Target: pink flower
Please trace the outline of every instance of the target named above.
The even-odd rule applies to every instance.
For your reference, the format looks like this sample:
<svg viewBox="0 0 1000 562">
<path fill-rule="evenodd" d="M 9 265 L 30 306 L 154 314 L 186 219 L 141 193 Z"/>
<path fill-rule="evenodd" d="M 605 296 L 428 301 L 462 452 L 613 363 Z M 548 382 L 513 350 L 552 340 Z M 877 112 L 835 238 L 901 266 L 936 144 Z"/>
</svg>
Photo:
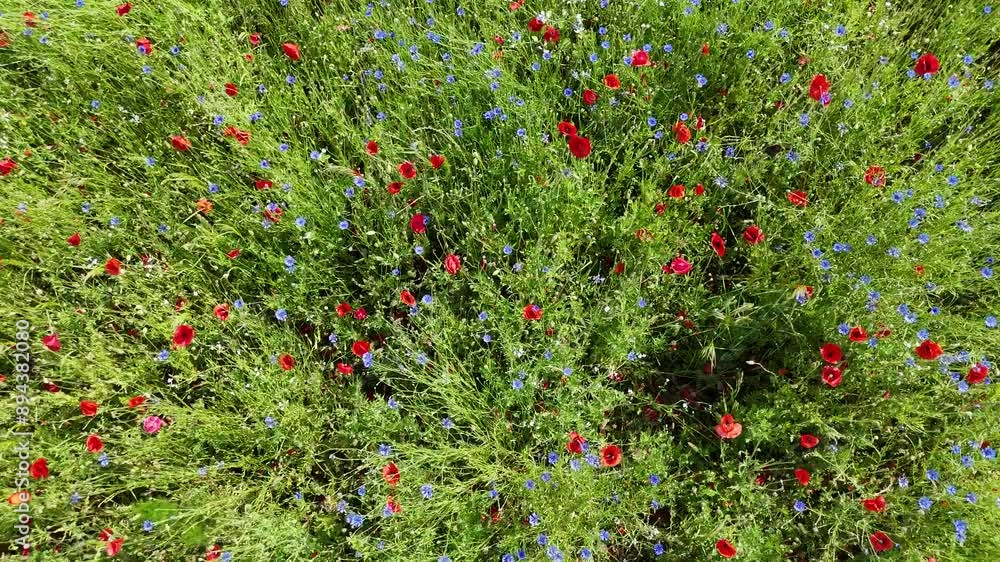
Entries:
<svg viewBox="0 0 1000 562">
<path fill-rule="evenodd" d="M 157 433 L 162 427 L 164 423 L 163 419 L 158 416 L 152 415 L 146 417 L 143 422 L 143 428 L 146 433 L 153 434 Z"/>
<path fill-rule="evenodd" d="M 675 257 L 670 264 L 670 269 L 674 274 L 683 275 L 687 274 L 691 271 L 692 267 L 691 263 L 681 257 Z"/>
</svg>

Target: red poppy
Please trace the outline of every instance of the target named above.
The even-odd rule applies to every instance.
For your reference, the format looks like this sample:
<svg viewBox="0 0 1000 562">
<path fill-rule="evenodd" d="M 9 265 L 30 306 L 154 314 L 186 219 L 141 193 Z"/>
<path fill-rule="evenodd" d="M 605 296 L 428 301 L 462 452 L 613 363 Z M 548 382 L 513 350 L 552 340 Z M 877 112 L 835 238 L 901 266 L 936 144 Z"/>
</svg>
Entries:
<svg viewBox="0 0 1000 562">
<path fill-rule="evenodd" d="M 221 548 L 218 544 L 213 544 L 206 552 L 205 556 L 205 560 L 209 562 L 219 559 L 221 555 Z"/>
<path fill-rule="evenodd" d="M 17 168 L 17 164 L 9 157 L 5 157 L 0 163 L 0 175 L 5 176 L 9 175 L 11 172 Z"/>
<path fill-rule="evenodd" d="M 133 409 L 144 404 L 146 400 L 146 396 L 135 396 L 130 398 L 128 402 L 128 408 Z"/>
<path fill-rule="evenodd" d="M 969 369 L 966 378 L 966 382 L 969 384 L 979 384 L 984 382 L 988 376 L 989 370 L 988 366 L 983 364 L 978 364 Z"/>
<path fill-rule="evenodd" d="M 269 189 L 273 186 L 273 182 L 269 180 L 262 179 L 255 180 L 255 190 L 262 190 Z"/>
<path fill-rule="evenodd" d="M 461 268 L 461 259 L 459 255 L 453 254 L 448 254 L 444 260 L 444 266 L 447 273 L 451 275 L 455 275 Z"/>
<path fill-rule="evenodd" d="M 416 305 L 416 300 L 413 294 L 407 290 L 403 290 L 400 294 L 401 301 L 408 306 L 412 307 Z"/>
<path fill-rule="evenodd" d="M 684 275 L 690 272 L 692 268 L 692 264 L 682 257 L 676 257 L 669 263 L 669 269 L 672 274 Z"/>
<path fill-rule="evenodd" d="M 429 159 L 431 166 L 435 169 L 440 169 L 442 165 L 443 165 L 445 161 L 445 157 L 440 155 L 435 154 L 430 156 Z"/>
<path fill-rule="evenodd" d="M 585 89 L 582 95 L 582 99 L 586 105 L 594 105 L 597 101 L 599 97 L 595 90 L 589 89 Z"/>
<path fill-rule="evenodd" d="M 881 531 L 877 531 L 868 538 L 872 547 L 877 552 L 885 552 L 890 550 L 895 546 L 894 543 L 888 535 Z"/>
<path fill-rule="evenodd" d="M 47 464 L 47 460 L 44 458 L 39 458 L 29 466 L 29 473 L 33 478 L 38 479 L 49 478 L 49 468 Z"/>
<path fill-rule="evenodd" d="M 811 479 L 811 475 L 809 471 L 803 468 L 796 468 L 794 471 L 794 475 L 798 482 L 803 486 L 808 485 Z"/>
<path fill-rule="evenodd" d="M 699 115 L 696 119 L 695 121 L 694 128 L 699 131 L 703 130 L 705 128 L 706 124 L 705 119 L 701 116 Z"/>
<path fill-rule="evenodd" d="M 181 324 L 175 329 L 172 340 L 174 345 L 181 348 L 189 346 L 192 342 L 196 332 L 192 326 L 185 324 Z"/>
<path fill-rule="evenodd" d="M 880 513 L 886 510 L 886 500 L 881 496 L 876 496 L 876 497 L 862 500 L 862 505 L 866 511 Z"/>
<path fill-rule="evenodd" d="M 585 158 L 590 154 L 592 149 L 590 140 L 588 138 L 574 135 L 574 136 L 569 137 L 568 143 L 570 152 L 577 158 L 581 159 Z"/>
<path fill-rule="evenodd" d="M 56 332 L 52 334 L 47 335 L 42 338 L 42 342 L 45 347 L 51 351 L 56 352 L 60 351 L 61 347 L 61 343 Z"/>
<path fill-rule="evenodd" d="M 401 182 L 392 182 L 387 185 L 387 190 L 390 194 L 394 195 L 398 194 L 401 190 L 403 185 Z"/>
<path fill-rule="evenodd" d="M 569 453 L 580 454 L 583 452 L 583 448 L 586 443 L 586 439 L 574 431 L 569 434 L 569 440 L 566 445 L 566 448 Z"/>
<path fill-rule="evenodd" d="M 700 184 L 696 184 L 694 192 L 695 192 L 695 195 L 699 196 L 704 195 L 705 191 L 704 187 L 703 185 L 699 183 Z"/>
<path fill-rule="evenodd" d="M 559 31 L 554 27 L 550 26 L 546 26 L 544 31 L 542 37 L 543 42 L 553 43 L 557 43 L 559 39 L 560 35 Z"/>
<path fill-rule="evenodd" d="M 671 187 L 668 191 L 668 196 L 672 198 L 683 198 L 685 195 L 685 186 L 681 184 L 676 184 Z"/>
<path fill-rule="evenodd" d="M 213 309 L 213 313 L 217 319 L 221 321 L 225 321 L 229 318 L 230 308 L 227 303 L 222 303 L 216 305 Z"/>
<path fill-rule="evenodd" d="M 337 371 L 342 374 L 347 375 L 351 374 L 354 368 L 350 365 L 342 362 L 337 362 L 336 367 Z"/>
<path fill-rule="evenodd" d="M 105 550 L 106 554 L 110 557 L 114 557 L 119 554 L 123 546 L 124 538 L 117 538 L 107 543 Z"/>
<path fill-rule="evenodd" d="M 175 150 L 183 152 L 189 151 L 191 147 L 190 141 L 183 136 L 179 135 L 175 135 L 170 137 L 171 144 Z"/>
<path fill-rule="evenodd" d="M 99 532 L 98 539 L 103 542 L 109 541 L 114 535 L 113 529 L 108 528 L 104 528 Z"/>
<path fill-rule="evenodd" d="M 557 128 L 560 133 L 565 136 L 570 137 L 577 135 L 577 128 L 571 122 L 563 121 L 558 124 Z"/>
<path fill-rule="evenodd" d="M 351 305 L 346 302 L 341 302 L 336 308 L 336 312 L 339 317 L 343 317 L 350 313 L 352 309 Z"/>
<path fill-rule="evenodd" d="M 702 45 L 701 49 L 701 53 L 703 56 L 707 56 L 710 52 L 710 47 L 708 43 L 706 43 Z"/>
<path fill-rule="evenodd" d="M 636 67 L 648 66 L 650 63 L 648 53 L 642 50 L 638 50 L 633 52 L 631 58 L 631 66 Z"/>
<path fill-rule="evenodd" d="M 91 434 L 86 438 L 85 444 L 87 451 L 91 453 L 96 453 L 102 451 L 104 447 L 103 441 L 96 435 Z"/>
<path fill-rule="evenodd" d="M 916 62 L 914 68 L 915 73 L 919 76 L 922 76 L 926 74 L 936 74 L 940 68 L 939 60 L 931 53 L 926 53 L 919 57 Z"/>
<path fill-rule="evenodd" d="M 809 434 L 800 434 L 800 442 L 801 446 L 807 449 L 811 449 L 818 445 L 819 441 L 819 438 L 813 435 Z"/>
<path fill-rule="evenodd" d="M 536 17 L 534 17 L 527 24 L 530 31 L 534 32 L 538 32 L 542 30 L 544 23 Z"/>
<path fill-rule="evenodd" d="M 788 201 L 794 205 L 801 207 L 804 207 L 808 206 L 808 196 L 804 191 L 798 190 L 788 192 L 787 197 Z"/>
<path fill-rule="evenodd" d="M 129 13 L 133 6 L 127 2 L 123 4 L 116 7 L 116 12 L 118 16 L 123 16 Z"/>
<path fill-rule="evenodd" d="M 923 340 L 915 349 L 916 354 L 921 358 L 925 360 L 932 360 L 937 358 L 944 353 L 939 344 L 931 340 Z"/>
<path fill-rule="evenodd" d="M 377 155 L 379 151 L 379 146 L 377 142 L 373 140 L 371 140 L 366 143 L 365 151 L 370 155 Z"/>
<path fill-rule="evenodd" d="M 756 225 L 752 225 L 744 231 L 742 237 L 749 245 L 755 245 L 761 242 L 765 239 L 765 235 L 761 229 Z"/>
<path fill-rule="evenodd" d="M 716 232 L 713 232 L 710 239 L 710 243 L 712 247 L 716 254 L 720 257 L 724 257 L 726 252 L 726 248 L 724 239 Z"/>
<path fill-rule="evenodd" d="M 525 306 L 523 310 L 523 317 L 528 320 L 536 321 L 542 319 L 543 312 L 542 308 L 535 304 L 530 304 Z"/>
<path fill-rule="evenodd" d="M 830 85 L 824 74 L 818 74 L 813 77 L 809 87 L 809 97 L 817 101 L 822 101 L 823 95 L 828 93 Z"/>
<path fill-rule="evenodd" d="M 121 262 L 114 258 L 109 258 L 105 264 L 105 271 L 108 275 L 115 276 L 119 275 L 121 272 Z"/>
<path fill-rule="evenodd" d="M 362 340 L 360 341 L 355 341 L 352 345 L 352 353 L 359 357 L 361 357 L 370 352 L 370 344 L 366 341 Z"/>
<path fill-rule="evenodd" d="M 236 85 L 232 83 L 226 83 L 224 86 L 224 90 L 227 96 L 234 97 L 238 95 L 238 89 Z"/>
<path fill-rule="evenodd" d="M 409 161 L 405 161 L 398 166 L 398 170 L 401 176 L 405 179 L 413 179 L 417 173 L 416 168 L 413 163 Z"/>
<path fill-rule="evenodd" d="M 81 238 L 78 231 L 67 238 L 67 243 L 72 246 L 76 247 L 80 245 L 81 241 Z"/>
<path fill-rule="evenodd" d="M 606 467 L 614 467 L 620 464 L 621 460 L 621 451 L 619 447 L 612 444 L 603 446 L 600 452 L 601 464 Z"/>
<path fill-rule="evenodd" d="M 609 74 L 604 77 L 603 82 L 606 87 L 613 90 L 618 90 L 621 86 L 621 82 L 618 76 L 614 74 Z"/>
<path fill-rule="evenodd" d="M 884 186 L 886 177 L 885 171 L 881 166 L 868 166 L 864 176 L 864 180 L 867 184 L 875 186 Z"/>
<path fill-rule="evenodd" d="M 420 213 L 415 213 L 411 219 L 409 225 L 412 231 L 417 234 L 421 234 L 425 232 L 426 229 L 425 216 Z"/>
<path fill-rule="evenodd" d="M 833 388 L 835 388 L 841 384 L 842 380 L 842 373 L 840 368 L 832 365 L 824 365 L 822 369 L 822 375 L 821 375 L 823 382 Z"/>
<path fill-rule="evenodd" d="M 228 259 L 234 259 L 239 256 L 241 251 L 238 247 L 226 253 L 226 255 Z"/>
<path fill-rule="evenodd" d="M 843 357 L 841 347 L 834 343 L 824 343 L 819 349 L 822 359 L 826 362 L 832 364 L 839 363 Z"/>
<path fill-rule="evenodd" d="M 251 33 L 249 36 L 249 42 L 254 46 L 259 46 L 261 42 L 261 38 L 260 34 L 255 32 L 256 33 Z"/>
<path fill-rule="evenodd" d="M 294 368 L 296 363 L 294 358 L 289 354 L 286 353 L 281 355 L 278 359 L 278 363 L 281 368 L 286 371 L 290 371 Z"/>
<path fill-rule="evenodd" d="M 355 310 L 353 315 L 356 320 L 364 320 L 367 316 L 367 314 L 364 308 L 359 308 Z"/>
<path fill-rule="evenodd" d="M 97 403 L 93 401 L 87 400 L 82 400 L 79 404 L 80 410 L 83 415 L 89 417 L 94 417 L 98 412 L 99 407 Z"/>
<path fill-rule="evenodd" d="M 382 475 L 384 480 L 391 486 L 396 486 L 400 481 L 400 474 L 398 469 L 394 462 L 390 462 L 382 468 Z"/>
<path fill-rule="evenodd" d="M 299 47 L 293 43 L 287 42 L 282 45 L 282 49 L 285 55 L 290 59 L 297 62 L 300 58 L 300 54 Z"/>
<path fill-rule="evenodd" d="M 152 54 L 153 50 L 150 40 L 144 37 L 136 40 L 136 45 L 138 49 L 140 49 L 143 54 L 148 56 Z"/>
<path fill-rule="evenodd" d="M 686 144 L 691 140 L 692 134 L 689 128 L 681 121 L 677 121 L 672 129 L 675 134 L 675 140 L 681 144 Z"/>
<path fill-rule="evenodd" d="M 742 424 L 736 422 L 731 414 L 725 414 L 720 420 L 720 421 L 715 427 L 715 431 L 718 436 L 723 439 L 733 439 L 741 435 L 742 431 Z"/>
<path fill-rule="evenodd" d="M 860 326 L 856 326 L 851 328 L 848 334 L 849 340 L 853 342 L 866 342 L 868 338 L 868 334 L 864 328 Z"/>
<path fill-rule="evenodd" d="M 723 539 L 719 539 L 716 543 L 716 550 L 722 557 L 727 558 L 732 558 L 736 556 L 737 552 L 734 546 L 727 540 Z"/>
</svg>

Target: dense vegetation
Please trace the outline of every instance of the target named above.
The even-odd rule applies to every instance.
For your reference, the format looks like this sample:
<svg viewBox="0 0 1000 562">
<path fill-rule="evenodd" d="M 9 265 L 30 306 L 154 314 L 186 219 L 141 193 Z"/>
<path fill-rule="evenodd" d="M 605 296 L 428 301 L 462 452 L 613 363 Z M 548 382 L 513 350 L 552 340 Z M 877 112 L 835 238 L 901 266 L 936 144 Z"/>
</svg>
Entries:
<svg viewBox="0 0 1000 562">
<path fill-rule="evenodd" d="M 37 560 L 453 560 L 832 560 L 865 559 L 983 561 L 1000 559 L 995 367 L 1000 299 L 993 259 L 1000 250 L 1000 119 L 995 81 L 1000 60 L 1000 15 L 978 0 L 897 2 L 701 1 L 336 2 L 296 0 L 10 1 L 0 18 L 0 271 L 6 428 L 32 432 L 26 477 L 13 433 L 3 443 L 7 523 L 0 532 L 16 550 L 26 544 L 15 525 L 21 504 L 31 506 L 30 551 Z M 31 413 L 22 419 L 17 395 L 26 395 Z"/>
</svg>

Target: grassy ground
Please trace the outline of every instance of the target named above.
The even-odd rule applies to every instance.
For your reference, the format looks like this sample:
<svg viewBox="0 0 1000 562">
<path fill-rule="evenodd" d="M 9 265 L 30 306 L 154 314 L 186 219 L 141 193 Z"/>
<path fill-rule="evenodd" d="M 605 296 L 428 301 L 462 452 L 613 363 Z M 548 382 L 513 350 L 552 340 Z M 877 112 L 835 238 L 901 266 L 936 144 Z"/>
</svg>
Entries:
<svg viewBox="0 0 1000 562">
<path fill-rule="evenodd" d="M 996 89 L 1000 19 L 983 1 L 870 3 L 849 1 L 469 2 L 184 1 L 138 2 L 123 16 L 112 1 L 7 1 L 0 19 L 0 304 L 5 399 L 0 414 L 10 431 L 32 431 L 26 476 L 13 433 L 2 443 L 5 494 L 11 494 L 0 534 L 17 552 L 19 490 L 29 491 L 31 556 L 38 560 L 401 560 L 714 560 L 733 553 L 741 560 L 994 560 L 1000 557 L 997 390 L 990 382 L 997 350 L 1000 298 L 993 260 L 1000 250 L 1000 119 Z M 741 430 L 719 422 L 730 413 Z"/>
</svg>

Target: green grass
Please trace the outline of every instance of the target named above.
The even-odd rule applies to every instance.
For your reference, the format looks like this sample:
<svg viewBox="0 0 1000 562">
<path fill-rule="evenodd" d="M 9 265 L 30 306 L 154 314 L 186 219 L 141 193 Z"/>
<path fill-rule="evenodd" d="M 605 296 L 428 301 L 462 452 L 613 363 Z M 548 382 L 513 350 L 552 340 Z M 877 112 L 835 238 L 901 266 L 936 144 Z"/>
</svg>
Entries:
<svg viewBox="0 0 1000 562">
<path fill-rule="evenodd" d="M 4 427 L 17 431 L 17 320 L 31 323 L 31 460 L 47 459 L 49 476 L 30 479 L 33 559 L 74 561 L 106 558 L 105 527 L 126 541 L 117 557 L 126 560 L 203 560 L 215 544 L 233 560 L 499 560 L 522 549 L 528 560 L 581 559 L 588 548 L 595 560 L 717 560 L 716 540 L 729 539 L 741 560 L 929 559 L 983 562 L 1000 558 L 1000 471 L 990 455 L 999 440 L 996 384 L 958 384 L 978 361 L 996 362 L 999 275 L 983 273 L 1000 251 L 1000 120 L 996 90 L 1000 21 L 979 2 L 653 2 L 529 2 L 514 12 L 504 3 L 433 1 L 366 7 L 363 2 L 174 0 L 138 3 L 123 17 L 105 0 L 33 3 L 11 0 L 0 20 L 0 154 L 18 165 L 0 180 L 0 302 Z M 611 469 L 566 449 L 573 431 L 585 437 L 591 455 L 610 443 L 622 448 L 622 463 Z M 844 349 L 843 382 L 834 389 L 822 382 L 819 347 L 829 341 Z M 1 443 L 5 495 L 17 491 L 16 435 Z M 574 158 L 556 126 L 571 121 L 594 147 L 587 158 Z M 916 55 L 931 52 L 942 67 L 931 79 L 907 76 Z M 562 36 L 547 46 L 527 22 L 543 11 Z M 707 125 L 679 144 L 671 128 L 683 112 Z M 742 436 L 722 441 L 713 428 L 727 412 L 743 425 Z M 920 329 L 945 349 L 940 360 L 917 359 Z M 821 72 L 831 82 L 827 107 L 809 97 L 810 81 Z M 653 66 L 632 68 L 622 61 L 646 43 Z M 837 328 L 862 326 L 878 345 L 851 342 Z M 196 329 L 190 347 L 172 346 L 171 337 L 182 323 Z M 868 538 L 884 531 L 899 547 L 877 554 Z M 863 178 L 871 165 L 884 167 L 887 186 L 870 186 Z M 88 435 L 101 436 L 107 467 L 84 447 Z M 14 542 L 16 513 L 7 506 L 0 538 Z M 866 512 L 860 501 L 882 495 L 889 505 L 883 513 Z M 371 366 L 350 351 L 354 341 L 371 341 Z M 663 272 L 678 255 L 693 265 L 685 276 Z M 223 134 L 226 125 L 252 132 L 246 147 Z M 156 435 L 143 431 L 143 419 L 154 414 L 167 422 Z M 442 264 L 449 253 L 461 256 L 461 271 L 451 276 Z M 405 160 L 417 165 L 417 178 L 403 181 L 397 168 Z M 364 320 L 335 312 L 345 302 L 368 313 Z M 262 225 L 269 203 L 283 209 L 279 222 Z M 751 224 L 766 235 L 758 245 L 741 238 Z M 45 350 L 41 337 L 58 332 L 61 350 Z M 712 252 L 712 232 L 726 239 L 725 257 Z M 424 234 L 409 227 L 416 212 L 429 218 Z M 391 461 L 401 480 L 393 487 L 381 475 Z M 81 415 L 81 399 L 99 403 L 97 416 Z M 808 194 L 808 207 L 788 202 L 793 189 Z M 803 432 L 820 437 L 813 450 L 798 445 Z M 299 45 L 300 61 L 282 54 L 285 41 Z M 122 261 L 121 276 L 104 272 L 109 257 Z M 191 141 L 187 153 L 171 148 L 175 134 Z M 800 466 L 813 475 L 805 488 L 792 475 Z M 955 520 L 968 522 L 965 542 L 956 541 Z M 400 299 L 404 289 L 418 299 L 415 314 Z M 540 321 L 523 318 L 530 304 L 543 308 Z M 581 101 L 586 88 L 599 94 L 593 108 Z M 618 74 L 622 89 L 610 90 L 601 80 Z M 231 307 L 226 322 L 212 314 L 220 303 Z M 384 517 L 390 494 L 403 509 Z M 140 37 L 151 40 L 152 54 L 137 52 Z M 429 166 L 431 153 L 446 157 L 440 170 Z M 290 371 L 277 364 L 284 353 L 296 360 Z M 667 195 L 676 183 L 687 187 L 681 199 Z"/>
</svg>

